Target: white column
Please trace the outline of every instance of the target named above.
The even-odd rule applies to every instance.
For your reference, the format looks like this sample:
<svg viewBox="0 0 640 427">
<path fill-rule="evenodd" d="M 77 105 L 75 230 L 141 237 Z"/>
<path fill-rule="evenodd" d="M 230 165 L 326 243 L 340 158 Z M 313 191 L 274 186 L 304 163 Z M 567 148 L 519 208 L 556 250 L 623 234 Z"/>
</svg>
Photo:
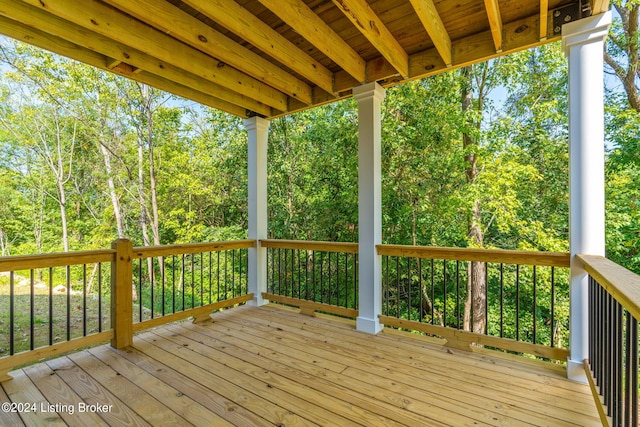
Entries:
<svg viewBox="0 0 640 427">
<path fill-rule="evenodd" d="M 571 261 L 570 284 L 570 355 L 567 366 L 567 377 L 582 382 L 587 381 L 583 366 L 584 359 L 588 358 L 589 337 L 588 332 L 589 311 L 588 300 L 588 277 L 583 267 L 575 258 L 575 254 L 605 255 L 605 241 L 604 158 L 604 99 L 603 48 L 611 20 L 611 13 L 607 13 L 583 19 L 564 25 L 562 31 L 563 50 L 568 58 L 569 68 L 569 129 L 570 159 L 570 247 Z"/>
<path fill-rule="evenodd" d="M 358 200 L 359 220 L 358 224 L 359 240 L 359 313 L 356 325 L 358 330 L 373 334 L 378 333 L 382 328 L 378 316 L 381 312 L 382 295 L 381 286 L 381 258 L 377 253 L 375 245 L 381 243 L 382 227 L 381 202 L 381 104 L 385 96 L 385 90 L 376 83 L 369 83 L 353 89 L 353 94 L 358 103 L 358 130 L 359 134 L 358 157 Z"/>
<path fill-rule="evenodd" d="M 248 238 L 258 240 L 267 238 L 267 146 L 268 132 L 270 121 L 256 116 L 243 121 L 248 134 Z M 255 248 L 250 248 L 248 252 L 248 291 L 254 294 L 253 300 L 249 301 L 249 305 L 259 306 L 269 303 L 262 298 L 262 292 L 267 292 L 267 271 L 266 248 L 261 248 L 258 242 Z"/>
</svg>

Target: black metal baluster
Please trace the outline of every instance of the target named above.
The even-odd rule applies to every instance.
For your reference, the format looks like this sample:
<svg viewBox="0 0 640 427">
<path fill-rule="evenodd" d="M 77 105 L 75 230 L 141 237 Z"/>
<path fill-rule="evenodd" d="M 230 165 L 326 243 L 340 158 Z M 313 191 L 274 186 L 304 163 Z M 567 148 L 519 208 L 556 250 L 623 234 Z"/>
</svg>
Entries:
<svg viewBox="0 0 640 427">
<path fill-rule="evenodd" d="M 200 301 L 199 306 L 203 306 L 204 304 L 204 254 L 202 251 L 200 254 Z"/>
<path fill-rule="evenodd" d="M 411 280 L 411 258 L 407 258 L 407 319 L 411 321 L 411 309 L 412 305 L 411 296 L 411 289 L 412 285 Z"/>
<path fill-rule="evenodd" d="M 301 287 L 301 262 L 300 258 L 301 254 L 301 250 L 296 250 L 297 255 L 298 269 L 298 298 L 302 300 Z"/>
<path fill-rule="evenodd" d="M 457 259 L 456 264 L 456 271 L 455 275 L 456 285 L 456 309 L 457 325 L 457 329 L 460 329 L 460 304 L 459 273 L 459 262 Z M 472 321 L 473 323 L 473 318 Z"/>
<path fill-rule="evenodd" d="M 161 307 L 161 315 L 165 317 L 165 296 L 166 288 L 165 290 L 166 284 L 166 260 L 164 256 L 162 256 L 161 259 L 162 260 L 161 265 L 161 296 L 162 300 Z"/>
<path fill-rule="evenodd" d="M 499 277 L 500 289 L 500 337 L 503 338 L 504 336 L 504 264 L 500 263 Z"/>
<path fill-rule="evenodd" d="M 551 267 L 551 297 L 550 295 L 551 303 L 551 310 L 550 317 L 551 315 L 550 329 L 551 327 L 550 333 L 551 341 L 550 345 L 553 349 L 555 346 L 555 267 Z M 594 302 L 591 307 L 595 306 Z M 595 294 L 593 301 L 595 302 Z M 591 315 L 590 318 L 594 318 Z"/>
<path fill-rule="evenodd" d="M 536 332 L 537 332 L 536 328 L 537 318 L 537 279 L 536 275 L 537 273 L 535 264 L 533 267 L 533 279 L 532 277 L 533 285 L 533 302 L 532 306 L 533 312 L 533 344 L 537 344 L 536 337 Z"/>
<path fill-rule="evenodd" d="M 327 302 L 328 304 L 332 304 L 332 295 L 334 294 L 333 290 L 335 285 L 332 281 L 333 275 L 332 276 L 331 256 L 332 252 L 328 252 L 327 255 L 327 262 L 328 276 L 327 297 Z"/>
<path fill-rule="evenodd" d="M 143 266 L 143 258 L 139 258 L 138 261 L 138 292 L 138 296 L 137 294 L 139 309 L 139 322 L 142 322 L 143 318 L 142 317 L 143 297 L 142 292 L 142 288 Z"/>
<path fill-rule="evenodd" d="M 316 270 L 315 255 L 315 251 L 314 249 L 311 253 L 312 271 L 311 269 L 312 281 L 313 299 L 311 300 L 316 301 L 317 299 L 316 276 Z"/>
<path fill-rule="evenodd" d="M 220 267 L 220 251 L 217 251 L 217 301 L 220 301 L 220 276 L 221 272 Z"/>
<path fill-rule="evenodd" d="M 53 345 L 53 311 L 54 307 L 53 300 L 53 268 L 49 266 L 49 345 Z"/>
<path fill-rule="evenodd" d="M 86 264 L 83 264 L 83 336 L 87 336 L 87 268 Z M 33 292 L 32 290 L 32 294 L 33 296 Z"/>
<path fill-rule="evenodd" d="M 443 260 L 443 302 L 444 300 L 443 309 L 443 322 L 444 326 L 447 326 L 447 283 L 446 285 L 447 279 L 447 269 L 446 260 Z"/>
<path fill-rule="evenodd" d="M 323 257 L 324 253 L 320 251 L 320 298 L 320 302 L 323 303 L 324 301 L 323 278 L 324 280 L 323 261 Z"/>
<path fill-rule="evenodd" d="M 71 275 L 70 266 L 66 266 L 66 277 L 67 293 L 66 298 L 67 304 L 66 311 L 67 321 L 66 326 L 67 332 L 66 330 L 67 341 L 71 340 Z"/>
<path fill-rule="evenodd" d="M 236 255 L 237 251 L 236 249 L 232 249 L 230 250 L 231 254 L 231 282 L 230 280 L 232 291 L 232 298 L 236 297 L 237 288 L 236 290 Z"/>
<path fill-rule="evenodd" d="M 622 377 L 624 370 L 624 354 L 623 349 L 624 343 L 623 339 L 624 325 L 624 311 L 620 303 L 616 302 L 615 335 L 615 359 L 614 374 L 615 387 L 614 404 L 615 410 L 613 420 L 613 425 L 622 425 L 623 400 L 623 384 Z"/>
<path fill-rule="evenodd" d="M 10 270 L 10 299 L 9 322 L 9 339 L 10 355 L 14 354 L 14 338 L 15 333 L 14 331 L 15 325 L 15 321 L 14 317 L 15 313 L 15 285 L 14 272 Z"/>
<path fill-rule="evenodd" d="M 487 262 L 484 263 L 485 279 L 485 299 L 484 303 L 485 315 L 485 329 L 484 331 L 485 335 L 488 335 L 489 315 L 488 316 L 489 298 L 489 277 L 488 273 L 489 269 L 489 266 Z"/>
<path fill-rule="evenodd" d="M 98 263 L 98 333 L 102 332 L 102 263 Z"/>
<path fill-rule="evenodd" d="M 519 341 L 520 339 L 519 317 L 520 299 L 520 294 L 519 289 L 520 291 L 519 270 L 519 265 L 516 264 L 516 340 Z"/>
<path fill-rule="evenodd" d="M 385 266 L 385 273 L 384 271 L 385 279 L 386 304 L 385 311 L 385 316 L 389 316 L 390 295 L 389 286 L 389 256 L 385 256 L 384 258 Z"/>
<path fill-rule="evenodd" d="M 35 312 L 34 308 L 35 302 L 35 282 L 34 271 L 32 268 L 30 271 L 30 350 L 34 350 L 35 330 Z"/>
<path fill-rule="evenodd" d="M 400 316 L 400 303 L 401 291 L 400 293 L 401 288 L 400 275 L 399 261 L 399 257 L 395 257 L 396 265 L 396 288 L 395 309 L 396 317 L 399 318 Z"/>
<path fill-rule="evenodd" d="M 191 286 L 191 305 L 190 309 L 195 307 L 195 292 L 196 294 L 195 285 L 196 287 L 195 280 L 196 280 L 195 267 L 196 259 L 195 254 L 191 254 Z"/>
<path fill-rule="evenodd" d="M 228 299 L 228 252 L 224 250 L 224 300 Z"/>
<path fill-rule="evenodd" d="M 625 394 L 624 405 L 625 409 L 624 420 L 624 426 L 638 426 L 638 322 L 628 311 L 626 314 L 626 323 L 625 340 L 626 344 L 625 349 L 625 370 L 624 374 L 625 380 Z"/>
<path fill-rule="evenodd" d="M 348 253 L 345 253 L 345 268 L 344 272 L 345 276 L 345 302 L 344 307 L 349 307 L 348 301 L 349 291 L 349 277 L 348 273 L 349 255 Z"/>
<path fill-rule="evenodd" d="M 353 308 L 357 309 L 359 305 L 358 295 L 358 254 L 354 254 L 353 257 L 353 281 L 354 285 L 353 289 L 354 295 L 354 306 Z"/>
<path fill-rule="evenodd" d="M 148 264 L 150 268 L 149 277 L 150 275 L 150 301 L 151 319 L 155 318 L 154 317 L 155 309 L 155 300 L 154 296 L 155 282 L 155 269 L 154 265 L 155 261 L 155 258 L 150 258 L 150 263 Z"/>
<path fill-rule="evenodd" d="M 176 260 L 176 255 L 172 255 L 172 269 L 171 267 L 172 275 L 172 313 L 176 313 L 176 307 L 175 280 Z"/>
<path fill-rule="evenodd" d="M 423 281 L 422 272 L 423 274 L 422 265 L 422 258 L 418 258 L 417 262 L 418 266 L 418 270 L 419 300 L 419 304 L 420 310 L 419 308 L 420 317 L 418 321 L 423 322 L 425 314 L 424 311 L 424 298 L 422 290 L 423 288 Z"/>
<path fill-rule="evenodd" d="M 182 275 L 182 287 L 181 285 L 182 293 L 182 302 L 181 311 L 185 311 L 185 296 L 186 278 L 185 271 L 186 273 L 185 262 L 185 254 L 182 254 L 182 263 L 181 267 Z"/>
<path fill-rule="evenodd" d="M 431 289 L 431 303 L 432 301 L 431 308 L 431 324 L 435 324 L 435 290 L 435 282 L 434 263 L 434 259 L 430 259 L 430 267 Z"/>
</svg>

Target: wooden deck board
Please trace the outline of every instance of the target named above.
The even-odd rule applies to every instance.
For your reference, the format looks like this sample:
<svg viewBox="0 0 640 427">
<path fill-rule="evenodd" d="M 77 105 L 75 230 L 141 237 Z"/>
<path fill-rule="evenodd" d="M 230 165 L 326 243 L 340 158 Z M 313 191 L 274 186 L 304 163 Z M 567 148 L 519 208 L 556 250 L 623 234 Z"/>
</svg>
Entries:
<svg viewBox="0 0 640 427">
<path fill-rule="evenodd" d="M 133 348 L 120 351 L 104 345 L 12 372 L 14 380 L 1 384 L 0 400 L 16 402 L 44 402 L 77 407 L 79 403 L 113 405 L 109 412 L 81 414 L 57 413 L 0 414 L 0 424 L 5 425 L 82 425 L 194 425 L 287 426 L 328 425 L 353 426 L 434 425 L 554 425 L 601 425 L 587 385 L 567 381 L 558 371 L 511 359 L 447 349 L 405 333 L 383 333 L 372 336 L 355 331 L 353 321 L 304 316 L 290 310 L 270 306 L 258 308 L 245 306 L 213 314 L 214 321 L 201 324 L 180 323 L 165 326 L 136 335 Z"/>
</svg>

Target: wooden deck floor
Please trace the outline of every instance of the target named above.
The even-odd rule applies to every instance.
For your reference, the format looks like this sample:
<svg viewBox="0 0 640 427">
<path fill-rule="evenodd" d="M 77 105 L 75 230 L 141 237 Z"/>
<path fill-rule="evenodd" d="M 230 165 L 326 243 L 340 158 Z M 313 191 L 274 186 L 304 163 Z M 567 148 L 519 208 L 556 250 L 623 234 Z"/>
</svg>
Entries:
<svg viewBox="0 0 640 427">
<path fill-rule="evenodd" d="M 506 359 L 448 350 L 406 333 L 384 332 L 376 336 L 356 332 L 352 322 L 307 317 L 290 310 L 268 306 L 259 308 L 245 306 L 214 314 L 213 322 L 200 325 L 185 323 L 170 325 L 136 335 L 134 347 L 125 352 L 104 345 L 15 371 L 13 380 L 1 384 L 0 401 L 36 404 L 36 411 L 17 414 L 0 412 L 0 426 L 27 425 L 129 426 L 138 425 L 171 426 L 190 425 L 203 426 L 322 425 L 337 426 L 540 425 L 600 425 L 588 387 L 564 379 L 562 373 Z"/>
</svg>

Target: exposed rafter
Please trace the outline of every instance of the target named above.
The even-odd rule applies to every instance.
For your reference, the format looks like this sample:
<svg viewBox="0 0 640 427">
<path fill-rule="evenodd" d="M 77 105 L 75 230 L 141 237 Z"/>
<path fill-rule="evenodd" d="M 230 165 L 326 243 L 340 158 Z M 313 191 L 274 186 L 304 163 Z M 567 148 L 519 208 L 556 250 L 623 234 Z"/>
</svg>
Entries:
<svg viewBox="0 0 640 427">
<path fill-rule="evenodd" d="M 539 33 L 539 37 L 541 41 L 545 41 L 547 37 L 548 27 L 548 0 L 540 0 L 540 16 Z"/>
<path fill-rule="evenodd" d="M 191 47 L 185 45 L 163 33 L 94 0 L 87 0 L 82 3 L 82 7 L 78 7 L 76 0 L 59 0 L 44 2 L 37 0 L 24 0 L 24 2 L 103 36 L 107 36 L 116 41 L 153 56 L 167 63 L 197 75 L 207 80 L 245 96 L 251 97 L 280 111 L 287 111 L 287 96 L 273 88 Z"/>
<path fill-rule="evenodd" d="M 411 0 L 412 5 L 421 22 L 435 46 L 435 47 L 442 58 L 446 66 L 452 66 L 452 41 L 432 0 Z"/>
<path fill-rule="evenodd" d="M 183 0 L 183 2 L 237 35 L 244 40 L 255 46 L 279 62 L 317 85 L 328 93 L 334 93 L 333 78 L 333 73 L 255 16 L 241 6 L 233 0 Z"/>
<path fill-rule="evenodd" d="M 366 79 L 366 63 L 353 49 L 301 0 L 258 0 L 267 8 L 290 26 L 303 37 L 339 65 L 360 83 L 364 83 Z"/>
<path fill-rule="evenodd" d="M 169 3 L 152 0 L 102 0 L 116 7 L 141 20 L 146 18 L 147 23 L 189 45 L 275 88 L 304 103 L 312 103 L 311 87 L 279 67 L 244 47 L 240 46 L 231 39 L 209 27 L 197 19 Z"/>
<path fill-rule="evenodd" d="M 600 14 L 605 12 L 609 10 L 610 4 L 610 0 L 591 0 L 591 6 L 592 14 Z"/>
<path fill-rule="evenodd" d="M 213 94 L 219 99 L 265 115 L 271 114 L 271 109 L 262 103 L 255 101 L 252 97 L 244 96 L 173 66 L 144 53 L 78 26 L 39 9 L 11 0 L 0 0 L 0 14 L 14 21 L 22 23 L 27 26 L 38 29 L 53 36 L 61 38 L 83 48 L 92 50 L 101 54 L 106 58 L 102 61 L 106 65 L 107 58 L 129 64 L 139 69 L 148 71 L 168 80 L 204 93 Z"/>
<path fill-rule="evenodd" d="M 371 8 L 365 0 L 333 0 L 333 2 L 380 53 L 404 78 L 408 77 L 408 55 L 384 24 Z"/>
<path fill-rule="evenodd" d="M 236 116 L 246 117 L 247 113 L 246 109 L 202 92 L 178 84 L 168 79 L 143 71 L 129 73 L 124 70 L 126 66 L 132 67 L 124 62 L 112 59 L 92 50 L 87 49 L 60 38 L 9 19 L 0 15 L 0 33 L 18 40 L 24 41 L 41 48 L 71 57 L 100 69 L 111 71 L 137 81 L 185 98 L 193 100 Z"/>
<path fill-rule="evenodd" d="M 496 52 L 501 52 L 503 43 L 503 34 L 502 36 L 503 27 L 502 20 L 499 8 L 498 0 L 484 0 L 486 10 L 490 26 Z"/>
</svg>

